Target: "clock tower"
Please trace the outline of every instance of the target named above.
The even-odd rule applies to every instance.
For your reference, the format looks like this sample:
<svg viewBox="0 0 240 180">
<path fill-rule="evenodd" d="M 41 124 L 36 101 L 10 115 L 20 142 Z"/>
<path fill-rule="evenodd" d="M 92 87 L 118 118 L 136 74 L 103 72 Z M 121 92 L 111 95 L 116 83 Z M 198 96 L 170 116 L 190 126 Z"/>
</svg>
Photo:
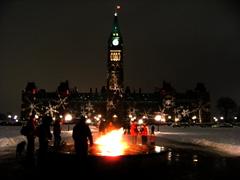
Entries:
<svg viewBox="0 0 240 180">
<path fill-rule="evenodd" d="M 108 48 L 107 69 L 107 98 L 106 113 L 106 117 L 107 121 L 111 121 L 116 126 L 121 126 L 124 119 L 123 100 L 123 42 L 122 37 L 120 31 L 118 20 L 118 15 L 115 11 L 114 15 L 114 19 L 111 33 L 108 42 Z"/>
</svg>

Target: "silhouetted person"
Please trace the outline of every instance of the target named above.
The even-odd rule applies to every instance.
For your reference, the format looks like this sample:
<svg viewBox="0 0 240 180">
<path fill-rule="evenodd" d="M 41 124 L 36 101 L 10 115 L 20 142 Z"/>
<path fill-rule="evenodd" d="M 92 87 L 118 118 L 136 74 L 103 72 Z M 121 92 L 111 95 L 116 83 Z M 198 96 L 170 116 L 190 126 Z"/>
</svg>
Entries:
<svg viewBox="0 0 240 180">
<path fill-rule="evenodd" d="M 126 135 L 130 134 L 130 123 L 125 123 L 123 127 L 124 127 L 124 134 Z"/>
<path fill-rule="evenodd" d="M 59 119 L 55 120 L 55 121 L 53 125 L 53 129 L 54 141 L 54 146 L 55 148 L 59 148 L 61 141 L 61 123 L 60 119 Z"/>
<path fill-rule="evenodd" d="M 148 135 L 148 129 L 146 125 L 147 124 L 143 124 L 143 126 L 141 128 L 142 144 L 145 145 L 147 145 L 148 137 L 147 139 Z"/>
<path fill-rule="evenodd" d="M 25 136 L 26 136 L 27 140 L 27 146 L 26 157 L 28 162 L 30 163 L 34 161 L 35 144 L 35 115 L 31 115 L 28 120 L 26 126 L 23 126 L 21 130 L 21 134 Z"/>
<path fill-rule="evenodd" d="M 156 138 L 155 135 L 155 127 L 153 124 L 151 127 L 151 135 L 149 137 L 150 145 L 155 145 Z"/>
<path fill-rule="evenodd" d="M 52 121 L 52 118 L 49 116 L 45 116 L 42 118 L 42 122 L 39 126 L 38 132 L 39 138 L 39 161 L 44 160 L 44 158 L 45 158 L 48 151 L 48 147 L 49 141 L 50 140 L 52 139 L 52 135 L 50 130 L 50 126 Z"/>
<path fill-rule="evenodd" d="M 89 127 L 86 123 L 86 120 L 84 116 L 81 116 L 80 119 L 75 119 L 77 120 L 76 124 L 73 128 L 73 130 L 72 137 L 73 137 L 76 154 L 81 160 L 86 160 L 86 159 L 88 155 L 88 140 L 89 142 L 91 147 L 93 144 L 93 139 L 91 131 Z"/>
<path fill-rule="evenodd" d="M 106 129 L 107 134 L 108 133 L 114 130 L 115 129 L 116 129 L 112 122 L 110 121 L 107 126 Z"/>
<path fill-rule="evenodd" d="M 155 130 L 155 126 L 153 124 L 151 127 L 151 134 L 154 134 Z"/>
<path fill-rule="evenodd" d="M 102 120 L 101 119 L 99 126 L 99 131 L 100 135 L 103 135 L 105 132 L 105 122 Z"/>
</svg>

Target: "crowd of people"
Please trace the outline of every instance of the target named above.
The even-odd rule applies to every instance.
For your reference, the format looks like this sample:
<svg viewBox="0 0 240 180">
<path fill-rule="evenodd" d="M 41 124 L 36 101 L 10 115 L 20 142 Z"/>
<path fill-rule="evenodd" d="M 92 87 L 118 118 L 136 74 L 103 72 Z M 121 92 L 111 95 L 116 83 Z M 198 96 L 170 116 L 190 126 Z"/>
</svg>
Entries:
<svg viewBox="0 0 240 180">
<path fill-rule="evenodd" d="M 46 115 L 41 118 L 41 123 L 38 124 L 38 122 L 35 117 L 35 115 L 33 115 L 29 117 L 29 118 L 26 125 L 22 127 L 21 132 L 22 135 L 26 136 L 27 142 L 26 155 L 26 159 L 29 164 L 34 163 L 35 147 L 35 139 L 38 138 L 39 144 L 38 154 L 38 158 L 39 162 L 45 159 L 45 158 L 47 154 L 49 145 L 49 141 L 52 140 L 52 135 L 51 130 L 50 128 L 53 121 L 51 117 Z M 57 147 L 59 143 L 59 139 L 61 132 L 60 121 L 55 121 L 53 131 L 54 129 L 54 143 L 55 147 Z"/>
<path fill-rule="evenodd" d="M 38 152 L 38 163 L 42 163 L 46 160 L 49 149 L 49 142 L 53 140 L 53 146 L 56 151 L 60 149 L 62 140 L 61 135 L 61 126 L 62 122 L 61 119 L 53 120 L 51 116 L 46 115 L 37 120 L 34 115 L 31 115 L 27 121 L 27 125 L 23 126 L 20 132 L 22 135 L 26 136 L 27 141 L 26 156 L 27 163 L 30 164 L 35 163 L 35 139 L 38 138 L 39 145 Z M 83 159 L 87 157 L 88 153 L 88 144 L 93 145 L 93 139 L 91 131 L 89 127 L 86 123 L 86 120 L 84 116 L 75 119 L 75 126 L 73 127 L 72 136 L 74 143 L 75 150 L 77 157 Z M 53 126 L 53 136 L 51 130 L 51 126 Z"/>
<path fill-rule="evenodd" d="M 154 135 L 155 130 L 155 126 L 153 125 L 152 124 L 150 131 L 149 129 L 147 125 L 147 124 L 138 125 L 136 121 L 133 121 L 130 126 L 130 132 L 132 144 L 137 144 L 138 137 L 140 136 L 141 138 L 142 145 L 146 145 L 149 144 L 154 145 L 155 143 L 155 133 Z"/>
</svg>

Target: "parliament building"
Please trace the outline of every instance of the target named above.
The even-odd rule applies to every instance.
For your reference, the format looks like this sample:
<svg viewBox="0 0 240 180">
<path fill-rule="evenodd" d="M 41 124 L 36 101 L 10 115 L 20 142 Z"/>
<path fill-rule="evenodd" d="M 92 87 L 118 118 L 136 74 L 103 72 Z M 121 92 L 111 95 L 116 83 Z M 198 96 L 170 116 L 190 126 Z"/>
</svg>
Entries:
<svg viewBox="0 0 240 180">
<path fill-rule="evenodd" d="M 100 118 L 112 122 L 117 126 L 125 126 L 131 121 L 140 119 L 147 123 L 158 123 L 167 124 L 175 122 L 185 122 L 193 124 L 210 122 L 210 96 L 203 83 L 196 83 L 196 87 L 183 93 L 178 93 L 170 83 L 163 81 L 161 87 L 155 88 L 154 92 L 148 93 L 141 92 L 141 88 L 136 90 L 129 87 L 124 87 L 124 62 L 123 51 L 124 49 L 123 38 L 121 34 L 118 19 L 118 15 L 115 11 L 114 16 L 113 24 L 110 36 L 107 42 L 108 43 L 108 47 L 106 63 L 107 71 L 107 80 L 105 85 L 103 85 L 101 89 L 95 89 L 89 88 L 89 92 L 80 92 L 75 88 L 69 87 L 69 82 L 67 81 L 61 82 L 54 92 L 48 92 L 47 90 L 39 88 L 35 82 L 28 82 L 25 89 L 22 92 L 21 115 L 22 120 L 27 120 L 30 115 L 34 114 L 40 116 L 47 114 L 53 117 L 53 119 L 62 118 L 67 114 L 71 114 L 73 118 L 84 114 L 93 123 L 97 123 Z"/>
</svg>

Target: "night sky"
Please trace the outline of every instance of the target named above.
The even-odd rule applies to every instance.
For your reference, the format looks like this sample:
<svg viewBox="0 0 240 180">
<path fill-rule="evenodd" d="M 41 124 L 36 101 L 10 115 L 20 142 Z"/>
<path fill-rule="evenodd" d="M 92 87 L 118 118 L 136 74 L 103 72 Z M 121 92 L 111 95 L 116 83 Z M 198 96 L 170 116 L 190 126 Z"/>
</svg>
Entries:
<svg viewBox="0 0 240 180">
<path fill-rule="evenodd" d="M 212 99 L 212 107 L 218 98 L 224 96 L 231 97 L 240 105 L 240 84 L 239 79 L 240 57 L 240 6 L 237 0 L 152 0 L 121 0 L 120 4 L 119 21 L 124 43 L 124 85 L 137 89 L 141 87 L 143 92 L 152 92 L 154 88 L 161 86 L 163 80 L 170 82 L 180 93 L 194 88 L 197 82 L 203 82 L 209 91 Z M 55 0 L 1 0 L 0 6 L 0 112 L 7 112 L 20 113 L 21 92 L 29 81 L 35 81 L 39 89 L 46 89 L 54 92 L 61 81 L 69 80 L 70 87 L 77 87 L 80 92 L 89 91 L 90 87 L 100 89 L 106 82 L 107 41 L 112 28 L 114 8 L 116 1 L 110 0 Z"/>
</svg>

